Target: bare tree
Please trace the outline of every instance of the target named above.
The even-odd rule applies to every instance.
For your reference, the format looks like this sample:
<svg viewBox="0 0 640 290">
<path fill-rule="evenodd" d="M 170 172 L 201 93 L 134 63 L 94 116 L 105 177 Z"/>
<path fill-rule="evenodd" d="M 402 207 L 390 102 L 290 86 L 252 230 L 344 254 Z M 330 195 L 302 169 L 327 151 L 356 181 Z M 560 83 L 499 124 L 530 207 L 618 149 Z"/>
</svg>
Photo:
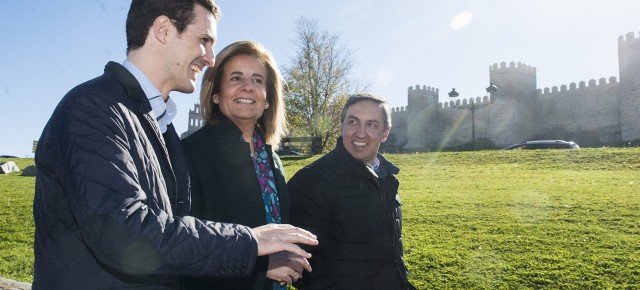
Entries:
<svg viewBox="0 0 640 290">
<path fill-rule="evenodd" d="M 287 83 L 285 90 L 287 105 L 287 112 L 292 134 L 322 137 L 321 151 L 334 144 L 335 140 L 340 133 L 340 114 L 347 97 L 359 85 L 348 77 L 355 64 L 350 51 L 340 43 L 339 35 L 330 34 L 327 30 L 321 30 L 316 20 L 310 20 L 303 17 L 297 20 L 296 24 L 297 36 L 292 42 L 297 48 L 296 56 L 291 59 L 290 65 L 283 68 L 283 73 Z"/>
</svg>

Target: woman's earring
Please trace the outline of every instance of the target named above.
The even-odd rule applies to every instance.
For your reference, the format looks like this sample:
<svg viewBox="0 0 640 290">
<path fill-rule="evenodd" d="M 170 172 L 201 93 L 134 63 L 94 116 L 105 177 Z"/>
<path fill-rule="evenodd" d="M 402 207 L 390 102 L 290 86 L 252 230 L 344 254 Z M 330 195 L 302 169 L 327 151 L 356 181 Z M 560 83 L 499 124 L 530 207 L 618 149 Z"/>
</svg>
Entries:
<svg viewBox="0 0 640 290">
<path fill-rule="evenodd" d="M 219 100 L 218 95 L 213 95 L 212 100 L 213 98 L 213 103 L 216 104 L 220 103 L 219 102 Z"/>
</svg>

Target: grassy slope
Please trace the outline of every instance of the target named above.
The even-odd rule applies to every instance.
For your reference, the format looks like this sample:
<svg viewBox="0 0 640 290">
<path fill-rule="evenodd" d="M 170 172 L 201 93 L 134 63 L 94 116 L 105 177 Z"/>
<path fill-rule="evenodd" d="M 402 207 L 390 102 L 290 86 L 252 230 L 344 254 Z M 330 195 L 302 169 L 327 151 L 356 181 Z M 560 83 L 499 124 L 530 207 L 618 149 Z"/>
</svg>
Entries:
<svg viewBox="0 0 640 290">
<path fill-rule="evenodd" d="M 32 278 L 33 256 L 33 236 L 34 226 L 32 214 L 32 210 L 33 196 L 35 184 L 35 177 L 20 176 L 21 173 L 13 173 L 11 174 L 0 174 L 0 276 L 22 281 L 26 281 L 30 282 Z M 35 164 L 33 159 L 10 159 L 0 158 L 0 162 L 14 161 L 21 170 L 27 166 Z"/>
<path fill-rule="evenodd" d="M 413 281 L 419 289 L 577 289 L 640 288 L 640 148 L 629 149 L 593 149 L 544 151 L 490 151 L 455 153 L 451 152 L 386 156 L 401 167 L 401 197 L 403 201 L 405 256 Z M 33 178 L 13 174 L 0 177 L 0 261 L 0 275 L 23 281 L 31 281 L 33 224 L 31 214 Z M 317 157 L 307 158 L 283 158 L 288 177 Z M 17 159 L 21 162 L 34 163 L 32 159 Z"/>
<path fill-rule="evenodd" d="M 403 201 L 405 250 L 412 281 L 420 289 L 577 289 L 640 288 L 640 149 L 587 149 L 582 150 L 532 151 L 489 151 L 458 153 L 436 153 L 409 155 L 387 155 L 389 159 L 400 166 L 401 196 Z M 301 165 L 300 161 L 288 163 L 287 174 L 292 175 Z"/>
</svg>

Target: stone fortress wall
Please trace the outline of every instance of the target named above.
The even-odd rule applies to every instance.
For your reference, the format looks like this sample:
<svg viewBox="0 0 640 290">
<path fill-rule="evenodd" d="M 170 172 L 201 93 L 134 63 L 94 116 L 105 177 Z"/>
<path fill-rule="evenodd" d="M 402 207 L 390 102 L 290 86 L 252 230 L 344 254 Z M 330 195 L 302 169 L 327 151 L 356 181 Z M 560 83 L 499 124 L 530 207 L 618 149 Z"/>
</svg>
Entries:
<svg viewBox="0 0 640 290">
<path fill-rule="evenodd" d="M 572 140 L 583 147 L 620 146 L 628 144 L 640 145 L 640 37 L 631 32 L 618 38 L 619 80 L 615 77 L 603 78 L 541 89 L 537 87 L 536 68 L 522 63 L 504 62 L 489 66 L 490 82 L 498 86 L 498 91 L 490 96 L 444 102 L 439 102 L 439 88 L 415 85 L 408 88 L 407 97 L 407 107 L 392 108 L 393 128 L 384 148 L 392 150 L 409 151 L 437 150 L 449 147 L 470 147 L 472 136 L 471 110 L 459 108 L 468 107 L 472 101 L 476 107 L 474 116 L 476 148 L 498 148 L 523 141 L 537 139 L 557 139 Z M 200 112 L 200 104 L 195 104 L 193 110 L 189 110 L 188 130 L 181 135 L 182 139 L 204 125 Z"/>
<path fill-rule="evenodd" d="M 468 146 L 472 141 L 472 115 L 469 106 L 472 101 L 475 107 L 474 119 L 476 148 L 501 147 L 527 140 L 540 139 L 557 139 L 572 140 L 584 147 L 611 146 L 621 146 L 630 142 L 637 145 L 640 141 L 640 38 L 632 32 L 618 38 L 618 48 L 620 81 L 615 77 L 603 78 L 541 89 L 537 87 L 536 68 L 522 63 L 504 62 L 489 67 L 490 82 L 498 86 L 498 91 L 488 96 L 439 103 L 439 88 L 416 85 L 408 88 L 408 100 L 407 107 L 392 108 L 393 128 L 385 148 L 406 151 L 416 151 L 437 150 L 449 147 Z"/>
</svg>

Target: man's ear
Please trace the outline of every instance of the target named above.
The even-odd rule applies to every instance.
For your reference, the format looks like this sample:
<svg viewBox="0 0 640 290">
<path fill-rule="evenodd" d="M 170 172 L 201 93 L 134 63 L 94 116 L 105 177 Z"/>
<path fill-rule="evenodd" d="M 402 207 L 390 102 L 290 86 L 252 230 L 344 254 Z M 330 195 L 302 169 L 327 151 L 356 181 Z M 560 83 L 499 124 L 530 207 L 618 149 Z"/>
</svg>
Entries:
<svg viewBox="0 0 640 290">
<path fill-rule="evenodd" d="M 159 42 L 163 43 L 163 44 L 167 42 L 169 30 L 173 28 L 173 24 L 172 24 L 170 19 L 166 16 L 162 15 L 155 19 L 151 28 L 154 36 Z"/>
<path fill-rule="evenodd" d="M 391 130 L 391 127 L 390 127 L 386 129 L 383 134 L 383 139 L 382 137 L 381 143 L 384 143 L 388 137 L 389 134 Z"/>
</svg>

